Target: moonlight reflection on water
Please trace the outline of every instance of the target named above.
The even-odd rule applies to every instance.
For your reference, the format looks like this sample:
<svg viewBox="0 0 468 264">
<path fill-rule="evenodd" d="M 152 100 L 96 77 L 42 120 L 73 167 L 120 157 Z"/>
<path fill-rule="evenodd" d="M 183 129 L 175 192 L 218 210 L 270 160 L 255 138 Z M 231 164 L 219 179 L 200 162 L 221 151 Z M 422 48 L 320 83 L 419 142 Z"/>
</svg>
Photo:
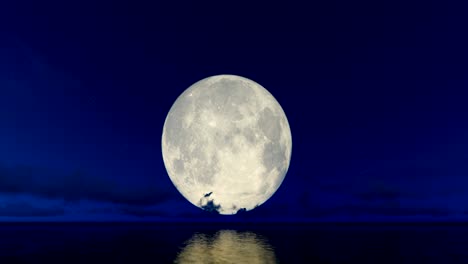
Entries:
<svg viewBox="0 0 468 264">
<path fill-rule="evenodd" d="M 185 243 L 185 246 L 178 255 L 174 262 L 182 264 L 189 263 L 203 263 L 205 264 L 214 263 L 277 263 L 278 262 L 273 249 L 265 239 L 252 232 L 239 232 L 232 230 L 222 230 L 211 236 L 210 235 L 197 233 Z"/>
</svg>

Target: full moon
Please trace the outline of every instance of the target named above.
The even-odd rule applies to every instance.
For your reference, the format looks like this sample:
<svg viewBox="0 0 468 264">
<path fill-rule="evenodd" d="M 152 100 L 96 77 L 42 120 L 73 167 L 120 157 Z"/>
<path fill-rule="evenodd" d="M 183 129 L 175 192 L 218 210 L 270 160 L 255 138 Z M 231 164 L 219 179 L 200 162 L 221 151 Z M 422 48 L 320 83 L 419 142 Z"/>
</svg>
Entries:
<svg viewBox="0 0 468 264">
<path fill-rule="evenodd" d="M 259 84 L 249 79 L 234 75 L 216 75 L 201 80 L 193 84 L 180 95 L 172 106 L 165 120 L 162 137 L 162 153 L 165 166 L 171 180 L 179 192 L 192 204 L 207 211 L 215 211 L 221 214 L 234 214 L 240 211 L 249 211 L 264 203 L 275 193 L 283 181 L 290 163 L 292 147 L 292 138 L 288 121 L 282 108 L 273 95 Z"/>
</svg>

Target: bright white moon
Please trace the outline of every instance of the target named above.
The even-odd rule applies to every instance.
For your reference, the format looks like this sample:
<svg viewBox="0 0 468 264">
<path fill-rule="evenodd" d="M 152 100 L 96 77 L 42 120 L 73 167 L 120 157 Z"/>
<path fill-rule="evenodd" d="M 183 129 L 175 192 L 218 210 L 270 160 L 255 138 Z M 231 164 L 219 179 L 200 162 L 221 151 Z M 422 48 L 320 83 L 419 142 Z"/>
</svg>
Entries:
<svg viewBox="0 0 468 264">
<path fill-rule="evenodd" d="M 215 210 L 221 214 L 234 214 L 240 210 L 250 210 L 264 203 L 274 194 L 281 184 L 287 172 L 291 158 L 292 144 L 291 132 L 285 113 L 274 97 L 258 83 L 243 77 L 232 75 L 217 75 L 196 82 L 181 94 L 170 109 L 165 121 L 162 138 L 162 151 L 164 163 L 171 180 L 181 194 L 194 205 L 209 211 Z"/>
</svg>

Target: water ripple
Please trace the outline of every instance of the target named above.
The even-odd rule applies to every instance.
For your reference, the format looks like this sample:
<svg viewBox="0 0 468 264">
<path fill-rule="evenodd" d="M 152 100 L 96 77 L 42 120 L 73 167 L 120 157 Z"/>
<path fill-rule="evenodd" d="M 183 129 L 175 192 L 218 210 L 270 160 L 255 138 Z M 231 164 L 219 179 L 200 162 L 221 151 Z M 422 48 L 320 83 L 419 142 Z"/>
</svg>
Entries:
<svg viewBox="0 0 468 264">
<path fill-rule="evenodd" d="M 240 232 L 232 230 L 221 230 L 213 235 L 198 233 L 194 234 L 185 244 L 185 246 L 179 253 L 174 263 L 182 264 L 191 263 L 201 263 L 205 264 L 218 263 L 250 263 L 254 264 L 267 263 L 278 263 L 275 253 L 273 249 L 266 239 L 252 232 Z"/>
</svg>

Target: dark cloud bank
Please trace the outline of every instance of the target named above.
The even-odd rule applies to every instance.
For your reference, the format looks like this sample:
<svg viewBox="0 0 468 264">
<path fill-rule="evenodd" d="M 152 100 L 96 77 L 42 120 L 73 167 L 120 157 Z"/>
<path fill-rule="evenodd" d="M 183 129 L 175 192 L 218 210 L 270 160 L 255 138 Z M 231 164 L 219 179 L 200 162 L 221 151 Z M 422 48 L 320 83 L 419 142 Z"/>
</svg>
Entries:
<svg viewBox="0 0 468 264">
<path fill-rule="evenodd" d="M 93 200 L 120 204 L 139 205 L 148 205 L 166 201 L 172 197 L 168 189 L 159 187 L 155 181 L 151 184 L 130 185 L 121 183 L 110 178 L 93 176 L 79 171 L 68 174 L 42 168 L 36 168 L 25 166 L 9 168 L 0 166 L 0 193 L 11 194 L 24 194 L 36 196 L 49 199 L 63 199 L 68 202 L 83 200 Z"/>
<path fill-rule="evenodd" d="M 30 204 L 26 202 L 11 202 L 4 205 L 0 207 L 0 217 L 44 217 L 57 216 L 64 215 L 65 211 L 64 207 L 59 206 L 45 207 L 37 207 Z"/>
<path fill-rule="evenodd" d="M 78 204 L 81 200 L 101 202 L 110 205 L 110 208 L 100 207 L 89 207 L 86 212 L 92 214 L 107 213 L 120 214 L 149 219 L 153 217 L 161 218 L 175 216 L 193 219 L 206 217 L 214 219 L 228 219 L 216 214 L 217 205 L 212 202 L 207 204 L 204 211 L 189 204 L 178 194 L 176 190 L 159 186 L 156 181 L 152 183 L 126 185 L 110 178 L 93 176 L 79 171 L 67 174 L 47 169 L 24 166 L 18 167 L 10 167 L 0 166 L 0 194 L 11 195 L 28 195 L 39 199 L 64 200 L 62 205 L 44 205 L 13 200 L 5 201 L 0 206 L 0 217 L 42 217 L 64 215 L 68 209 Z M 354 186 L 346 183 L 329 183 L 315 184 L 309 182 L 304 186 L 310 186 L 308 190 L 298 187 L 292 188 L 298 190 L 294 194 L 281 189 L 270 201 L 249 212 L 240 211 L 231 220 L 243 219 L 282 218 L 294 217 L 319 220 L 340 217 L 390 217 L 425 217 L 429 219 L 434 219 L 452 216 L 457 213 L 445 207 L 435 205 L 429 202 L 424 206 L 415 202 L 424 202 L 434 194 L 426 188 L 415 189 L 411 192 L 407 190 L 394 188 L 392 184 L 363 184 Z"/>
</svg>

